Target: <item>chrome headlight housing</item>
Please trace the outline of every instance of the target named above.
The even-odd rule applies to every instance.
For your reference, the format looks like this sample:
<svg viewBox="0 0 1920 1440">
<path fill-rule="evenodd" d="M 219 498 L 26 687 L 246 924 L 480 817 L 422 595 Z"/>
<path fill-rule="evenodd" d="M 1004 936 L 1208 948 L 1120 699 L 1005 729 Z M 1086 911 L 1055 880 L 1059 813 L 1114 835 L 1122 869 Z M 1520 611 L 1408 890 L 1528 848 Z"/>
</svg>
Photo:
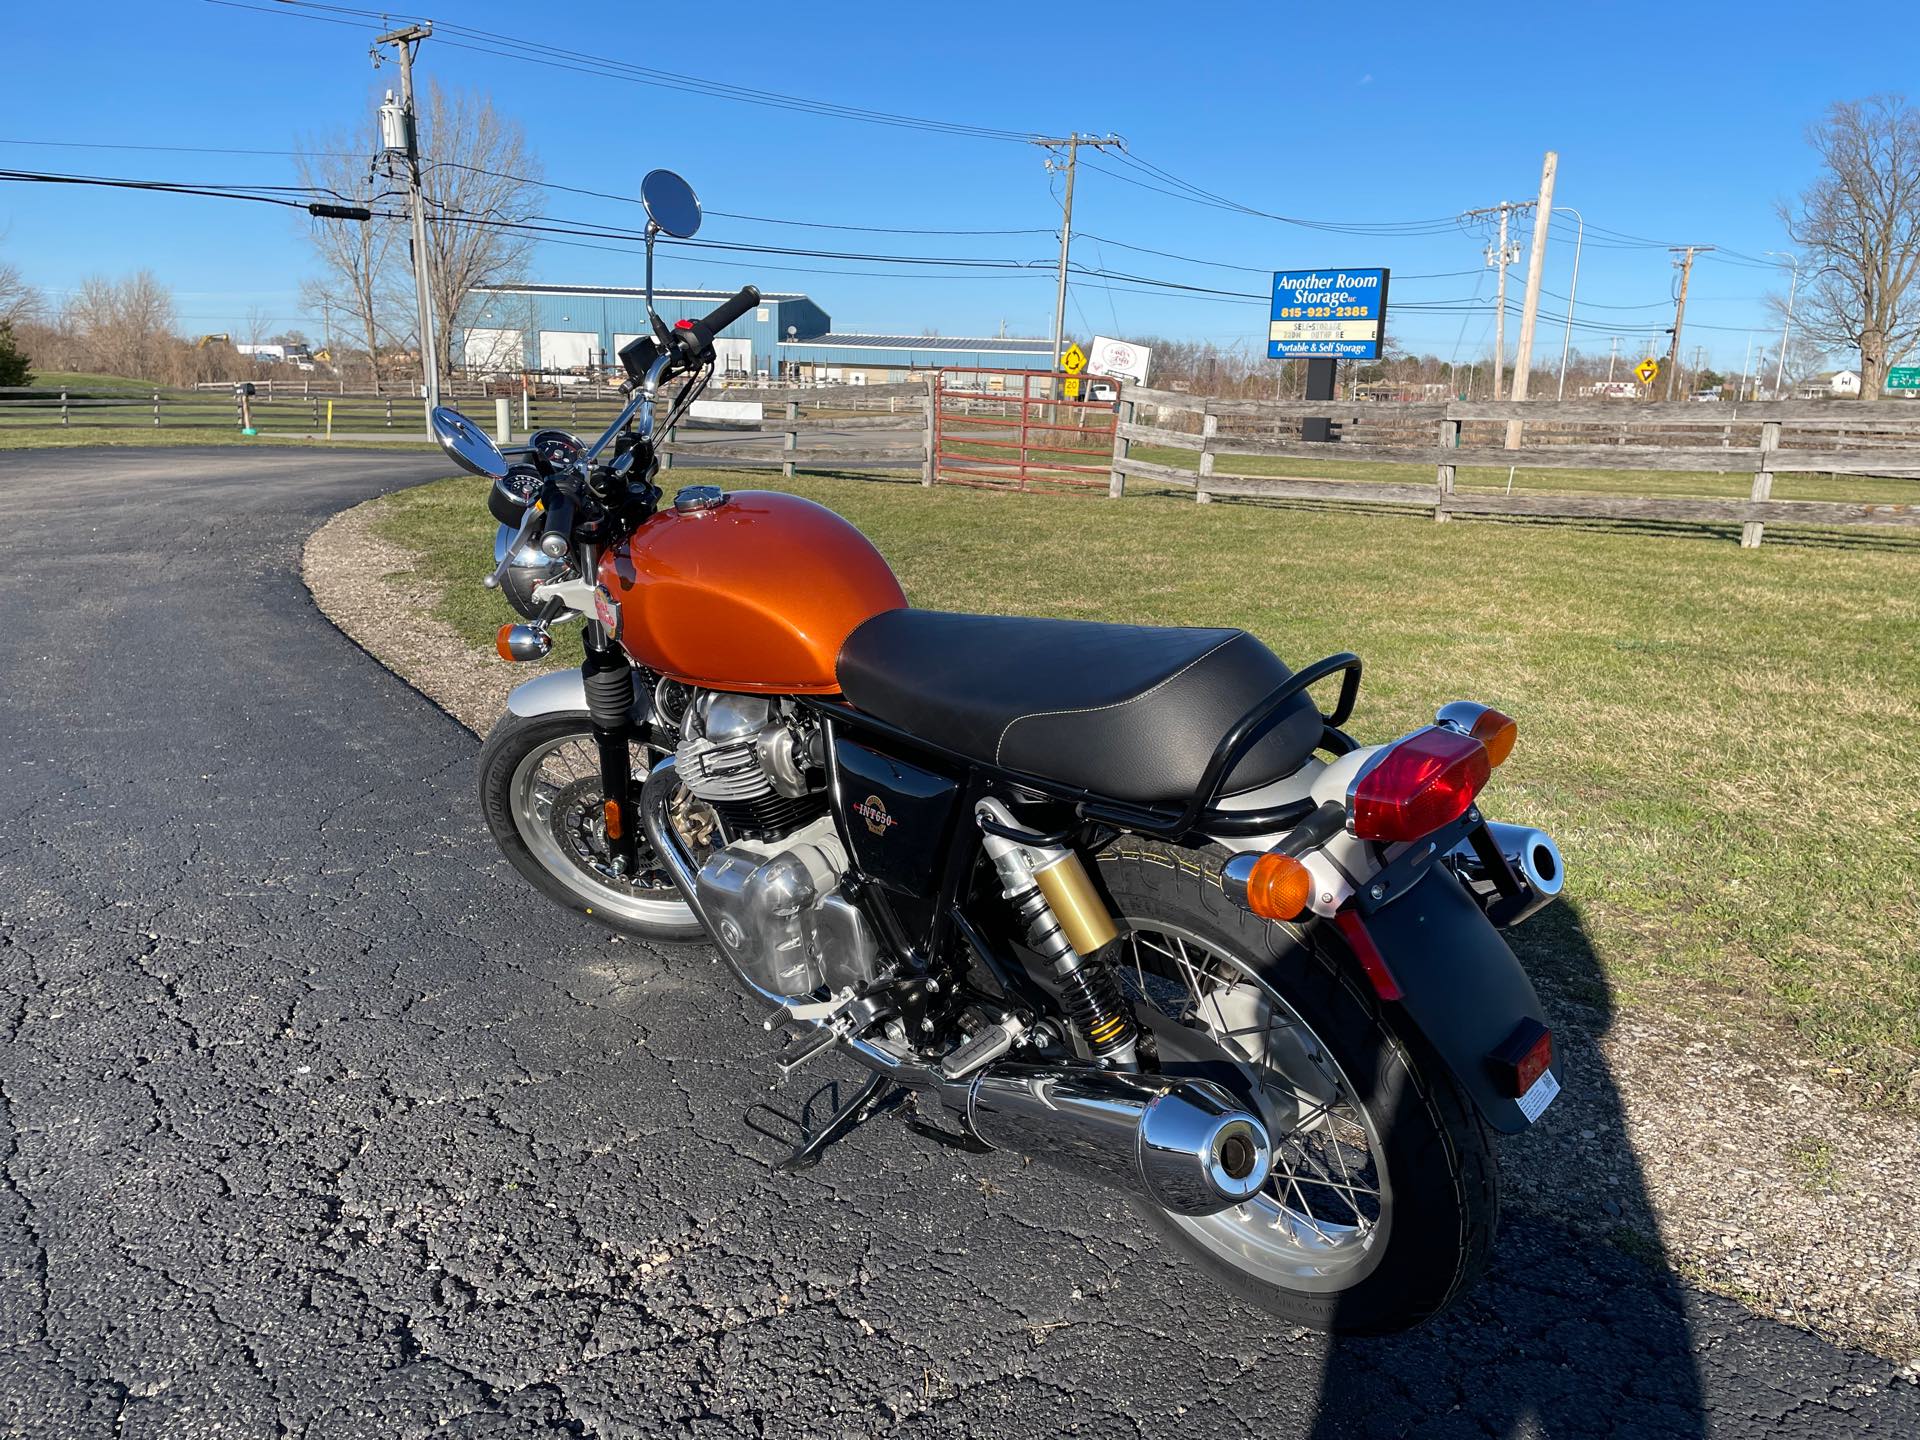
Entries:
<svg viewBox="0 0 1920 1440">
<path fill-rule="evenodd" d="M 512 549 L 512 561 L 501 575 L 500 590 L 514 610 L 525 618 L 535 619 L 543 607 L 531 595 L 535 586 L 559 578 L 565 570 L 565 561 L 546 555 L 532 540 Z M 497 568 L 507 558 L 519 528 L 503 524 L 497 529 L 494 547 L 494 561 Z"/>
</svg>

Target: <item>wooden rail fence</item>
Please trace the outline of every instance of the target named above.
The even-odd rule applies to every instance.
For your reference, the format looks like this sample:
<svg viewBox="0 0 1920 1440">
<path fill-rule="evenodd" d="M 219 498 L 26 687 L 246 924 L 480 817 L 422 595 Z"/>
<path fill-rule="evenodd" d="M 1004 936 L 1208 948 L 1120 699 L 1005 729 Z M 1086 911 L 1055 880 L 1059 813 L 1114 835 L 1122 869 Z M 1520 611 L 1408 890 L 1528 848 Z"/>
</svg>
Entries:
<svg viewBox="0 0 1920 1440">
<path fill-rule="evenodd" d="M 1340 403 L 1233 400 L 1125 385 L 1119 397 L 1109 495 L 1122 496 L 1129 477 L 1190 487 L 1201 503 L 1221 495 L 1430 508 L 1438 522 L 1460 514 L 1738 522 L 1744 546 L 1760 545 L 1765 524 L 1920 526 L 1920 403 L 1761 402 L 1740 404 L 1593 402 Z M 1464 467 L 1744 473 L 1752 475 L 1748 499 L 1459 492 L 1457 474 Z M 1771 500 L 1774 476 L 1785 471 L 1914 479 L 1915 503 Z M 1276 457 L 1333 463 L 1364 461 L 1433 469 L 1432 484 L 1273 476 L 1234 468 L 1234 459 Z M 1306 443 L 1297 438 L 1299 420 L 1327 416 L 1344 427 L 1340 444 Z M 1195 453 L 1192 464 L 1140 459 L 1136 444 Z M 1501 443 L 1511 421 L 1525 421 L 1517 448 Z"/>
</svg>

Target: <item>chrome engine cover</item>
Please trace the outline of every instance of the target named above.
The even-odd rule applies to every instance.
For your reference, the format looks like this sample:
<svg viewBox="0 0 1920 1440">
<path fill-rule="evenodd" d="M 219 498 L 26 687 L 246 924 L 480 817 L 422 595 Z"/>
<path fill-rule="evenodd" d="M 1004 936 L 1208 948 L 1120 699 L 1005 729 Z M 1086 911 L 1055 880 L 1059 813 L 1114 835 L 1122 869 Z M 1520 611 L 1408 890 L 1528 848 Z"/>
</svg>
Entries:
<svg viewBox="0 0 1920 1440">
<path fill-rule="evenodd" d="M 742 840 L 715 851 L 699 869 L 695 890 L 722 944 L 756 986 L 782 996 L 803 999 L 823 987 L 835 992 L 859 985 L 877 972 L 878 948 L 863 915 L 837 891 L 849 860 L 830 816 L 823 816 L 776 842 Z"/>
</svg>

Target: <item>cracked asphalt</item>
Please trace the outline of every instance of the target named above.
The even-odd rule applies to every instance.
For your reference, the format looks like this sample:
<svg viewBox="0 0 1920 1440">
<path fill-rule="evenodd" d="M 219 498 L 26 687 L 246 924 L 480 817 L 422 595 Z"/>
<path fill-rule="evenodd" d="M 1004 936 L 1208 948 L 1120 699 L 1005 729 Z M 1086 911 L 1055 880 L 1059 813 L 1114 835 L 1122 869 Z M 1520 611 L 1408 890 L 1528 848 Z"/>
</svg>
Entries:
<svg viewBox="0 0 1920 1440">
<path fill-rule="evenodd" d="M 472 793 L 473 738 L 328 626 L 297 578 L 300 543 L 337 508 L 443 471 L 432 458 L 223 449 L 0 453 L 0 764 L 7 821 L 0 841 L 0 1425 L 9 1434 L 76 1436 L 688 1436 L 1905 1435 L 1920 1433 L 1920 1389 L 1889 1366 L 1687 1288 L 1594 1232 L 1512 1208 L 1488 1280 L 1443 1320 L 1410 1338 L 1338 1343 L 1284 1328 L 1189 1281 L 1122 1204 L 1009 1158 L 935 1150 L 889 1118 L 871 1124 L 798 1179 L 769 1173 L 779 1147 L 743 1123 L 751 1104 L 793 1110 L 854 1071 L 831 1059 L 770 1095 L 767 1042 L 706 951 L 622 945 L 542 902 L 493 856 Z"/>
</svg>

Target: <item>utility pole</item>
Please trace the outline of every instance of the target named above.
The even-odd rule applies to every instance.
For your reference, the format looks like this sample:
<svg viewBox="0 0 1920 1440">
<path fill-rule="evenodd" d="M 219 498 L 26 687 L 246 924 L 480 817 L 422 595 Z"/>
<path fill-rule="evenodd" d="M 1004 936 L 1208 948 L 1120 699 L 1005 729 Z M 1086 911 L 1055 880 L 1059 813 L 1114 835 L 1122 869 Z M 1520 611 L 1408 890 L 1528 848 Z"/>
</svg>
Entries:
<svg viewBox="0 0 1920 1440">
<path fill-rule="evenodd" d="M 1709 252 L 1716 248 L 1711 246 L 1668 247 L 1672 253 L 1685 255 L 1682 260 L 1674 262 L 1681 267 L 1681 279 L 1676 302 L 1676 315 L 1668 355 L 1668 377 L 1665 398 L 1669 401 L 1673 400 L 1690 276 L 1691 267 L 1696 254 Z"/>
<path fill-rule="evenodd" d="M 1509 245 L 1508 230 L 1510 214 L 1531 208 L 1533 202 L 1502 202 L 1497 205 L 1468 211 L 1461 216 L 1462 221 L 1498 214 L 1499 223 L 1497 246 L 1488 246 L 1487 265 L 1498 268 L 1498 278 L 1495 321 L 1496 327 L 1492 399 L 1498 401 L 1501 397 L 1504 356 L 1506 267 L 1518 260 L 1518 247 Z"/>
<path fill-rule="evenodd" d="M 1052 367 L 1058 372 L 1064 339 L 1064 319 L 1070 251 L 1071 227 L 1078 147 L 1124 149 L 1124 143 L 1118 136 L 1111 134 L 1102 139 L 1075 133 L 1065 138 L 1037 138 L 1029 142 L 1049 149 L 1048 167 L 1052 169 L 1056 162 L 1051 152 L 1064 146 L 1067 154 L 1065 165 L 1066 178 L 1061 225 L 1056 298 L 1052 334 Z"/>
<path fill-rule="evenodd" d="M 1620 336 L 1614 336 L 1611 340 L 1609 361 L 1608 378 L 1609 387 L 1614 383 L 1615 368 L 1620 340 Z"/>
<path fill-rule="evenodd" d="M 1785 314 L 1773 398 L 1777 400 L 1782 398 L 1786 353 L 1793 315 L 1794 298 L 1797 291 L 1798 259 L 1794 253 L 1767 251 L 1768 255 L 1777 255 L 1790 260 L 1792 268 L 1792 276 Z"/>
<path fill-rule="evenodd" d="M 1557 152 L 1547 151 L 1544 157 L 1539 194 L 1535 207 L 1522 319 L 1515 363 L 1512 397 L 1516 402 L 1527 399 L 1530 386 L 1531 355 L 1541 288 L 1557 167 Z M 1509 421 L 1507 428 L 1507 448 L 1516 448 L 1520 442 L 1521 426 L 1520 421 Z"/>
<path fill-rule="evenodd" d="M 429 281 L 424 201 L 422 192 L 417 120 L 412 73 L 413 56 L 419 44 L 432 34 L 431 23 L 408 26 L 376 37 L 372 53 L 377 66 L 380 57 L 379 46 L 394 46 L 401 71 L 401 100 L 395 107 L 391 93 L 380 109 L 383 147 L 389 158 L 397 150 L 403 155 L 410 201 L 412 266 L 415 279 L 418 333 L 423 373 L 423 391 L 428 437 L 432 438 L 431 410 L 439 404 L 439 380 Z"/>
</svg>

